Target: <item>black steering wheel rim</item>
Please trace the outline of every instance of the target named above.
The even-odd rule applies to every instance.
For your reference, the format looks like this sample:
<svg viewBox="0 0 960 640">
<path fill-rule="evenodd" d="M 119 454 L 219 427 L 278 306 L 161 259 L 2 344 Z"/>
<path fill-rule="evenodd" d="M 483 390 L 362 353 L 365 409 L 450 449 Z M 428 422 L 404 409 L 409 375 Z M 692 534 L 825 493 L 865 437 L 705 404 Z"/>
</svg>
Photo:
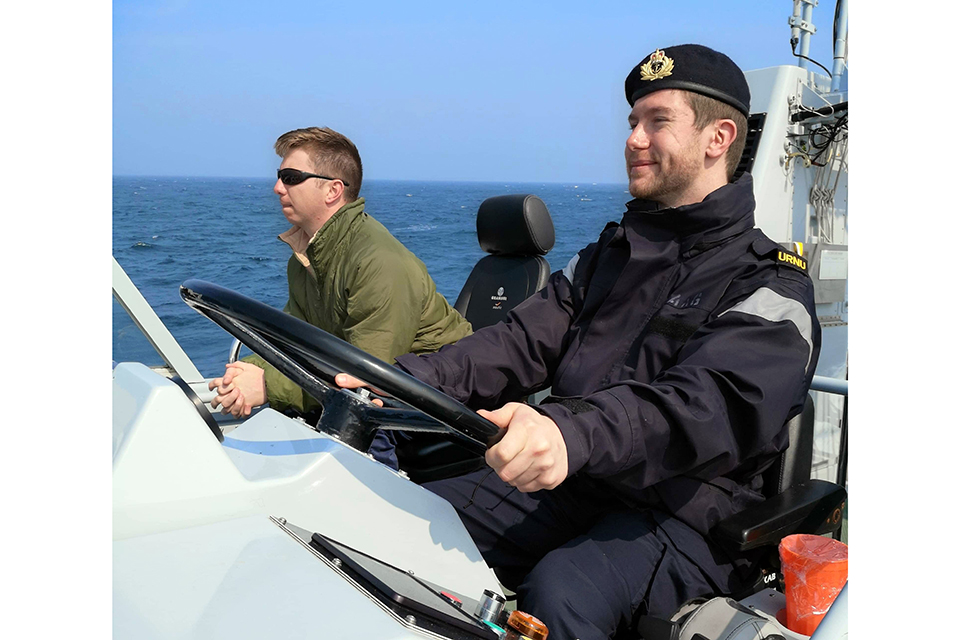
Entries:
<svg viewBox="0 0 960 640">
<path fill-rule="evenodd" d="M 222 317 L 250 328 L 278 352 L 327 384 L 329 388 L 335 385 L 333 378 L 337 373 L 343 372 L 358 378 L 446 425 L 459 435 L 491 447 L 502 434 L 499 427 L 450 397 L 397 368 L 318 328 L 270 306 L 231 290 L 202 280 L 190 279 L 181 284 L 180 295 L 187 304 L 243 341 L 244 335 L 239 335 L 236 327 L 224 322 Z M 262 353 L 259 345 L 247 344 L 249 348 L 275 366 L 278 353 Z"/>
</svg>

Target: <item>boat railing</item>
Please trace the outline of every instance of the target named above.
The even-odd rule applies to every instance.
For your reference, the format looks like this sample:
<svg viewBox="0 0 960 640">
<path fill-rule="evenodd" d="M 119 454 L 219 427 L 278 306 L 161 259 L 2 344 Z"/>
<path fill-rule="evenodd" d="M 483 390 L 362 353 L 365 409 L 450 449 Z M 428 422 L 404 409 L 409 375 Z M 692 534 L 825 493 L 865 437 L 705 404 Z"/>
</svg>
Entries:
<svg viewBox="0 0 960 640">
<path fill-rule="evenodd" d="M 810 388 L 811 391 L 817 391 L 841 395 L 846 397 L 848 394 L 848 387 L 847 380 L 843 380 L 824 376 L 820 376 L 814 375 L 812 381 Z"/>
<path fill-rule="evenodd" d="M 824 376 L 815 375 L 810 386 L 810 390 L 839 395 L 843 396 L 843 411 L 840 426 L 840 444 L 836 482 L 841 486 L 846 486 L 847 474 L 848 430 L 848 412 L 847 408 L 848 386 L 848 381 Z"/>
</svg>

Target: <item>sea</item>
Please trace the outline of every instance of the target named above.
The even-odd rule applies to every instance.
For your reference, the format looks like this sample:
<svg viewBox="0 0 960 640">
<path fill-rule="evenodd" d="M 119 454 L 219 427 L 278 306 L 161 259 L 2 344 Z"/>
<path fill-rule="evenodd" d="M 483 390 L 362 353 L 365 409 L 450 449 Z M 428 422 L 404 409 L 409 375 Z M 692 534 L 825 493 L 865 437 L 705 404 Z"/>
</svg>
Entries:
<svg viewBox="0 0 960 640">
<path fill-rule="evenodd" d="M 205 377 L 221 374 L 234 338 L 186 305 L 179 296 L 179 284 L 195 277 L 221 285 L 281 309 L 287 300 L 286 266 L 291 250 L 276 237 L 288 229 L 270 179 L 116 176 L 113 181 L 112 254 Z M 367 200 L 365 209 L 425 263 L 441 294 L 453 305 L 474 264 L 484 256 L 476 236 L 476 213 L 484 199 L 499 195 L 525 193 L 537 195 L 547 206 L 555 225 L 556 243 L 546 257 L 553 270 L 561 269 L 576 252 L 596 239 L 608 221 L 619 221 L 631 197 L 624 184 L 568 183 L 501 183 L 365 180 L 360 194 Z M 113 301 L 113 362 L 137 361 L 153 366 L 164 363 L 117 302 Z"/>
</svg>

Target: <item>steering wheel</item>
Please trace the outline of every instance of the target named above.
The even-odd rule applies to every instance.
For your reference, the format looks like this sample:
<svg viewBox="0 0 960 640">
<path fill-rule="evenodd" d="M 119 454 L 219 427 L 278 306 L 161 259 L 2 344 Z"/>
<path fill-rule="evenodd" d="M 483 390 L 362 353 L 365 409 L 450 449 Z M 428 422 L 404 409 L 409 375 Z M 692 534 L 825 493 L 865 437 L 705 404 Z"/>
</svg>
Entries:
<svg viewBox="0 0 960 640">
<path fill-rule="evenodd" d="M 371 433 L 379 427 L 390 425 L 409 425 L 415 430 L 448 430 L 479 453 L 496 443 L 504 432 L 499 427 L 445 394 L 354 346 L 310 324 L 263 303 L 223 287 L 197 279 L 190 279 L 181 284 L 180 295 L 187 304 L 222 327 L 295 382 L 324 405 L 325 417 L 331 407 L 353 407 L 355 420 L 374 424 L 354 425 L 365 433 Z M 434 420 L 418 420 L 402 409 L 377 408 L 354 392 L 337 388 L 333 378 L 340 372 L 347 373 L 390 395 Z M 430 428 L 425 422 L 441 422 L 446 427 Z"/>
</svg>

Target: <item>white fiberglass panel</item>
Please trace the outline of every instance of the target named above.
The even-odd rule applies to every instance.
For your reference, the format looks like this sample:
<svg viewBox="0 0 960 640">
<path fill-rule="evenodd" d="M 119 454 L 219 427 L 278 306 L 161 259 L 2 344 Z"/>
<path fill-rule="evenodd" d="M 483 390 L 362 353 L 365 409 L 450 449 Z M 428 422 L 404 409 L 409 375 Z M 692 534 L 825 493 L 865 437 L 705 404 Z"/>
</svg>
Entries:
<svg viewBox="0 0 960 640">
<path fill-rule="evenodd" d="M 794 241 L 792 226 L 794 180 L 783 164 L 785 135 L 788 131 L 789 97 L 797 93 L 799 79 L 807 75 L 806 71 L 795 66 L 780 66 L 748 71 L 745 75 L 750 88 L 752 113 L 767 113 L 751 173 L 754 179 L 754 191 L 757 205 L 755 214 L 756 224 L 767 236 L 779 243 Z"/>
<path fill-rule="evenodd" d="M 178 386 L 142 365 L 119 365 L 114 372 L 115 428 L 121 441 L 114 458 L 114 540 L 119 540 L 258 514 L 282 517 L 307 530 L 314 531 L 462 594 L 479 594 L 484 589 L 499 590 L 496 579 L 484 562 L 451 504 L 351 448 L 271 409 L 264 410 L 247 420 L 219 443 Z"/>
<path fill-rule="evenodd" d="M 251 517 L 116 541 L 113 552 L 113 636 L 118 639 L 178 638 L 199 640 L 261 638 L 346 638 L 395 639 L 424 637 L 405 628 L 265 516 Z"/>
</svg>

